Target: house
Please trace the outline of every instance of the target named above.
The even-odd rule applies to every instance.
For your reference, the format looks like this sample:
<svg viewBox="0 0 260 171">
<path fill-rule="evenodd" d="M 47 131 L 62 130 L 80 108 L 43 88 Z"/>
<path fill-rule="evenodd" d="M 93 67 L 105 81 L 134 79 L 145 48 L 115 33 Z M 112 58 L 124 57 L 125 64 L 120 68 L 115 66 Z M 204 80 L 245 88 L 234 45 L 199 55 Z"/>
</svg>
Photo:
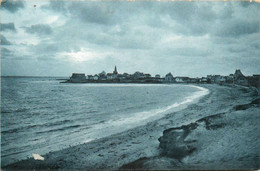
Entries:
<svg viewBox="0 0 260 171">
<path fill-rule="evenodd" d="M 219 75 L 214 75 L 213 80 L 215 81 L 213 82 L 219 84 L 221 79 L 221 76 Z"/>
<path fill-rule="evenodd" d="M 198 83 L 199 81 L 199 79 L 197 78 L 190 78 L 188 82 L 191 83 Z"/>
<path fill-rule="evenodd" d="M 102 71 L 102 72 L 98 74 L 99 78 L 99 80 L 103 80 L 101 81 L 107 80 L 106 72 L 104 71 Z"/>
<path fill-rule="evenodd" d="M 219 80 L 219 83 L 225 83 L 226 82 L 226 78 L 223 76 L 221 76 Z"/>
<path fill-rule="evenodd" d="M 117 79 L 118 75 L 116 75 L 112 73 L 108 73 L 107 76 L 107 80 L 113 80 Z"/>
<path fill-rule="evenodd" d="M 213 83 L 214 81 L 214 76 L 212 75 L 207 75 L 207 80 L 208 78 L 209 83 Z"/>
<path fill-rule="evenodd" d="M 94 76 L 90 75 L 88 75 L 88 80 L 94 80 Z"/>
<path fill-rule="evenodd" d="M 99 75 L 99 80 L 106 81 L 104 80 L 108 80 L 107 79 L 106 75 L 105 77 L 102 76 L 101 78 Z"/>
<path fill-rule="evenodd" d="M 234 78 L 234 83 L 237 84 L 245 86 L 248 86 L 249 84 L 249 83 L 247 79 L 242 73 L 239 69 L 235 71 Z"/>
<path fill-rule="evenodd" d="M 104 71 L 103 71 L 97 75 L 100 77 L 105 77 L 106 76 L 106 72 Z"/>
<path fill-rule="evenodd" d="M 127 73 L 124 73 L 123 75 L 126 79 L 130 79 L 131 77 L 131 75 Z"/>
<path fill-rule="evenodd" d="M 127 78 L 122 74 L 118 74 L 117 78 L 120 80 L 125 80 Z"/>
<path fill-rule="evenodd" d="M 207 80 L 208 78 L 207 83 L 211 83 L 220 84 L 227 82 L 227 77 L 219 75 L 207 75 Z"/>
<path fill-rule="evenodd" d="M 165 82 L 175 82 L 175 80 L 172 74 L 171 73 L 167 73 L 169 74 L 166 74 L 165 78 Z"/>
<path fill-rule="evenodd" d="M 175 80 L 176 82 L 181 83 L 188 82 L 189 78 L 190 77 L 176 77 Z"/>
<path fill-rule="evenodd" d="M 208 83 L 208 78 L 204 77 L 203 76 L 200 80 L 200 83 Z"/>
<path fill-rule="evenodd" d="M 206 77 L 208 81 L 208 83 L 214 83 L 215 79 L 214 80 L 214 75 L 207 75 L 207 77 Z"/>
<path fill-rule="evenodd" d="M 254 86 L 255 87 L 260 88 L 260 75 L 258 74 L 254 74 L 254 75 L 247 78 L 249 82 L 250 86 Z"/>
<path fill-rule="evenodd" d="M 117 79 L 118 76 L 117 67 L 115 66 L 113 73 L 107 73 L 107 77 L 106 75 L 107 79 L 108 80 L 113 80 Z"/>
<path fill-rule="evenodd" d="M 86 77 L 84 73 L 73 73 L 69 80 L 69 82 L 75 83 L 79 83 L 86 82 L 87 78 L 86 80 Z"/>
<path fill-rule="evenodd" d="M 226 83 L 233 83 L 234 81 L 234 74 L 230 74 L 230 75 L 225 77 L 226 81 Z"/>
<path fill-rule="evenodd" d="M 161 82 L 164 82 L 166 80 L 164 78 L 160 78 L 162 77 L 158 74 L 156 74 L 154 78 L 153 79 L 153 80 L 159 82 L 157 81 Z"/>
<path fill-rule="evenodd" d="M 220 83 L 221 77 L 220 75 L 207 75 L 208 83 Z"/>
<path fill-rule="evenodd" d="M 151 78 L 151 75 L 149 74 L 145 74 L 145 78 Z"/>
<path fill-rule="evenodd" d="M 94 80 L 98 80 L 99 78 L 99 77 L 96 73 L 94 76 Z"/>
<path fill-rule="evenodd" d="M 141 79 L 146 78 L 146 75 L 143 73 L 138 71 L 136 72 L 132 75 L 133 79 L 138 80 L 136 79 Z"/>
<path fill-rule="evenodd" d="M 107 73 L 107 80 L 113 80 L 114 78 L 113 73 Z"/>
</svg>

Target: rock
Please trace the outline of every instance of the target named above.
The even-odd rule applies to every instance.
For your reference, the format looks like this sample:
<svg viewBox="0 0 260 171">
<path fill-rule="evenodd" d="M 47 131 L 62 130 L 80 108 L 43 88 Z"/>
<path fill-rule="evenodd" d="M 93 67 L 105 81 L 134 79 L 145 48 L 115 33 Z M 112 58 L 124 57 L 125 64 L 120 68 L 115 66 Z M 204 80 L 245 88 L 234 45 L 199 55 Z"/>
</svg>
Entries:
<svg viewBox="0 0 260 171">
<path fill-rule="evenodd" d="M 204 122 L 205 124 L 205 128 L 208 130 L 215 130 L 220 128 L 224 128 L 222 127 L 226 126 L 226 124 L 222 122 L 218 122 L 219 118 L 220 120 L 221 118 L 224 113 L 221 113 L 217 114 L 209 116 L 203 118 L 198 120 L 196 123 Z"/>
<path fill-rule="evenodd" d="M 239 105 L 238 105 L 233 108 L 237 111 L 238 110 L 246 110 L 252 106 L 256 105 L 259 106 L 260 104 L 260 98 L 255 98 L 257 99 L 254 99 L 251 103 Z"/>
<path fill-rule="evenodd" d="M 167 157 L 171 157 L 179 160 L 191 153 L 195 150 L 195 147 L 191 145 L 196 141 L 185 141 L 185 139 L 190 132 L 191 131 L 197 128 L 198 124 L 196 123 L 191 123 L 191 124 L 175 128 L 168 129 L 163 132 L 163 136 L 158 139 L 160 143 L 159 148 L 160 146 L 161 152 L 161 154 L 167 156 Z"/>
<path fill-rule="evenodd" d="M 162 136 L 158 139 L 160 143 L 159 147 L 160 147 L 161 151 L 161 155 L 173 158 L 180 160 L 190 154 L 196 150 L 196 144 L 197 140 L 187 140 L 186 138 L 189 134 L 200 126 L 204 127 L 208 130 L 214 130 L 225 127 L 225 123 L 219 122 L 217 121 L 222 118 L 223 113 L 219 113 L 219 114 L 212 115 L 198 120 L 196 122 L 181 126 L 182 127 L 171 128 L 164 131 Z"/>
<path fill-rule="evenodd" d="M 156 170 L 161 170 L 178 169 L 182 168 L 182 163 L 179 161 L 178 160 L 166 157 L 152 157 L 148 158 L 144 157 L 145 158 L 141 158 L 133 162 L 126 164 L 119 168 L 119 170 Z"/>
<path fill-rule="evenodd" d="M 248 104 L 244 104 L 242 105 L 238 105 L 233 108 L 237 111 L 240 110 L 246 110 L 252 105 Z"/>
</svg>

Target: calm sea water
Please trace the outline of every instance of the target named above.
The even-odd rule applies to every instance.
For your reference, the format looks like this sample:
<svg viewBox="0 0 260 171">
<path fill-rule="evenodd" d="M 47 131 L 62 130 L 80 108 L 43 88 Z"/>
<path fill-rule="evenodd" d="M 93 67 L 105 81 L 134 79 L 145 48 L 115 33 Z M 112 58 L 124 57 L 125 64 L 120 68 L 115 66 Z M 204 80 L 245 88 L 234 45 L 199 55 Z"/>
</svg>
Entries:
<svg viewBox="0 0 260 171">
<path fill-rule="evenodd" d="M 61 84 L 53 78 L 2 78 L 1 83 L 2 94 L 1 97 L 1 152 L 2 166 L 28 157 L 32 157 L 32 153 L 36 153 L 42 155 L 48 152 L 62 149 L 71 146 L 88 142 L 92 140 L 111 135 L 138 126 L 143 125 L 151 121 L 159 118 L 179 107 L 187 104 L 198 98 L 206 93 L 205 89 L 192 86 L 179 85 L 145 84 Z"/>
</svg>

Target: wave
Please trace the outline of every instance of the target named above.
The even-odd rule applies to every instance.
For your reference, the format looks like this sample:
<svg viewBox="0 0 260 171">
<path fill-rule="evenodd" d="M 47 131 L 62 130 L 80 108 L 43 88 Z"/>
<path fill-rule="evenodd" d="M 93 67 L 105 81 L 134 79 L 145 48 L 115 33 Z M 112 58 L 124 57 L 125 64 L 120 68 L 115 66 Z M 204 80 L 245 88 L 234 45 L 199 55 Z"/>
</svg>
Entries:
<svg viewBox="0 0 260 171">
<path fill-rule="evenodd" d="M 60 120 L 62 121 L 58 121 L 49 123 L 40 124 L 36 125 L 30 125 L 22 127 L 10 129 L 8 130 L 2 130 L 1 132 L 2 134 L 11 133 L 17 132 L 20 131 L 18 132 L 28 131 L 28 129 L 33 129 L 45 127 L 49 127 L 61 125 L 71 122 L 71 120 Z"/>
<path fill-rule="evenodd" d="M 60 131 L 67 130 L 73 128 L 77 128 L 83 125 L 72 125 L 70 126 L 65 127 L 54 129 L 44 131 L 36 132 L 36 134 L 48 133 Z"/>
<path fill-rule="evenodd" d="M 197 86 L 187 85 L 185 86 L 194 87 L 199 90 L 190 95 L 180 102 L 172 104 L 168 106 L 147 111 L 140 112 L 124 115 L 119 115 L 120 118 L 116 118 L 109 120 L 102 120 L 93 125 L 88 125 L 84 122 L 76 122 L 83 118 L 78 118 L 72 117 L 71 120 L 67 118 L 63 120 L 53 119 L 46 120 L 48 123 L 44 123 L 32 125 L 23 125 L 23 127 L 18 128 L 14 128 L 7 130 L 2 130 L 2 134 L 10 133 L 15 132 L 30 132 L 33 128 L 33 131 L 39 135 L 36 138 L 40 139 L 49 133 L 54 132 L 55 137 L 52 141 L 45 144 L 41 144 L 38 150 L 40 149 L 46 152 L 50 150 L 58 151 L 60 147 L 64 146 L 69 145 L 73 146 L 79 143 L 85 143 L 101 138 L 109 136 L 113 134 L 119 133 L 138 126 L 144 125 L 153 120 L 161 118 L 174 110 L 178 110 L 179 107 L 184 108 L 189 104 L 194 102 L 201 97 L 209 93 L 207 89 Z M 172 85 L 151 85 L 125 84 L 115 85 L 107 84 L 109 85 L 97 85 L 99 86 L 107 86 L 111 87 L 126 86 L 170 86 Z M 13 154 L 5 154 L 5 150 L 2 154 L 7 159 L 13 155 L 15 157 L 15 152 L 9 152 Z M 82 86 L 98 86 L 95 84 L 82 84 Z M 95 114 L 97 112 L 93 109 L 87 113 Z M 39 143 L 37 139 L 34 139 L 33 144 Z M 32 150 L 36 150 L 36 146 L 32 145 Z M 21 158 L 27 154 L 26 152 L 22 155 L 18 157 Z M 84 119 L 88 119 L 89 116 L 84 115 Z M 151 106 L 152 104 L 147 103 L 146 105 Z M 18 153 L 23 153 L 23 151 L 19 151 Z M 60 130 L 61 134 L 57 133 Z M 81 113 L 85 111 L 79 111 Z"/>
<path fill-rule="evenodd" d="M 13 110 L 9 109 L 10 110 L 2 110 L 1 113 L 4 113 L 2 114 L 7 113 L 14 113 L 25 112 L 29 109 L 25 108 L 20 108 L 22 109 L 17 109 Z"/>
<path fill-rule="evenodd" d="M 144 125 L 153 120 L 161 118 L 167 114 L 174 111 L 178 111 L 178 108 L 182 109 L 186 108 L 189 104 L 193 103 L 197 100 L 206 95 L 209 93 L 209 90 L 205 88 L 197 86 L 191 85 L 187 85 L 185 86 L 193 87 L 198 89 L 200 90 L 193 93 L 182 101 L 177 103 L 172 103 L 174 104 L 165 107 L 153 110 L 129 114 L 130 117 L 125 117 L 117 119 L 109 120 L 102 123 L 97 124 L 92 127 L 93 131 L 99 131 L 106 130 L 108 134 L 106 134 L 106 136 L 125 131 L 132 128 L 139 126 Z"/>
</svg>

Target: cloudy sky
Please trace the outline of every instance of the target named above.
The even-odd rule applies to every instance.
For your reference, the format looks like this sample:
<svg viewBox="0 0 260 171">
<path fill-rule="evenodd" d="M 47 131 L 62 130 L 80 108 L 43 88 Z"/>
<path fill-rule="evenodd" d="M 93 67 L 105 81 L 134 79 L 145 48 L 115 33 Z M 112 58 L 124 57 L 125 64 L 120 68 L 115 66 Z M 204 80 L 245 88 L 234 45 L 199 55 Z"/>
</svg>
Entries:
<svg viewBox="0 0 260 171">
<path fill-rule="evenodd" d="M 49 76 L 69 76 L 73 72 L 82 72 L 88 74 L 100 73 L 101 71 L 112 72 L 116 64 L 120 73 L 126 72 L 131 73 L 138 71 L 154 74 L 164 75 L 169 72 L 176 76 L 205 76 L 209 74 L 219 74 L 226 75 L 233 73 L 235 69 L 241 69 L 245 75 L 260 74 L 259 27 L 259 3 L 251 2 L 157 2 L 137 1 L 133 2 L 121 1 L 46 1 L 15 1 L 9 0 L 1 5 L 1 69 L 2 75 Z"/>
</svg>

